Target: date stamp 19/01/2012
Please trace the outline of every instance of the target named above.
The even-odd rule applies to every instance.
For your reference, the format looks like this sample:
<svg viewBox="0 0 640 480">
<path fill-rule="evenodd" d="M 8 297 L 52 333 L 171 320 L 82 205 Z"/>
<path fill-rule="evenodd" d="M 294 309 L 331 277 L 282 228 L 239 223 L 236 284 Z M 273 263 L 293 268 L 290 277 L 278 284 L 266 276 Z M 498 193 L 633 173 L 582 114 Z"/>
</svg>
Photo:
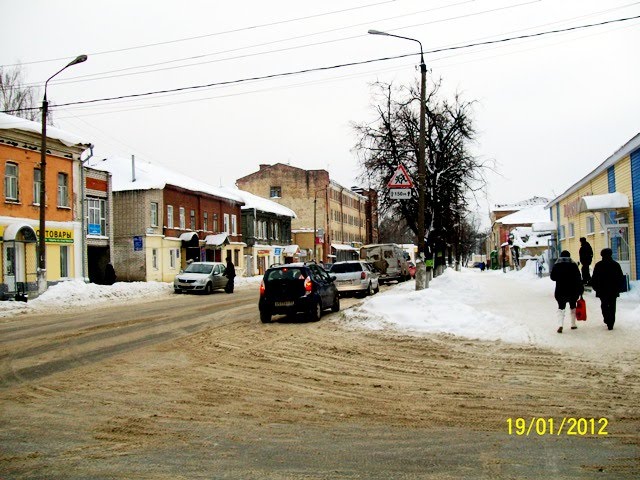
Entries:
<svg viewBox="0 0 640 480">
<path fill-rule="evenodd" d="M 607 418 L 596 418 L 564 417 L 560 419 L 541 417 L 532 417 L 529 419 L 519 417 L 517 418 L 507 418 L 507 431 L 509 435 L 524 436 L 539 436 L 552 435 L 559 436 L 563 435 L 572 436 L 604 436 L 608 435 L 607 429 L 609 422 Z"/>
</svg>

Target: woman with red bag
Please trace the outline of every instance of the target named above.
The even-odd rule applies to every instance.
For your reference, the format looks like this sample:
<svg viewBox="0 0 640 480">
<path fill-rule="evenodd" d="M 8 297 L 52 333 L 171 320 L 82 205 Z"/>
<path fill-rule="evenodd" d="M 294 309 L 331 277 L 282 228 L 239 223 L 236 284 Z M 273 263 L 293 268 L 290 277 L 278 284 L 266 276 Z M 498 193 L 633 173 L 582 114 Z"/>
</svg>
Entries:
<svg viewBox="0 0 640 480">
<path fill-rule="evenodd" d="M 558 327 L 557 332 L 562 334 L 566 304 L 569 303 L 570 309 L 571 329 L 577 329 L 576 320 L 576 303 L 578 299 L 584 291 L 582 279 L 578 266 L 570 257 L 570 252 L 563 250 L 553 267 L 549 278 L 557 283 L 556 284 L 554 296 L 558 304 L 558 313 L 557 311 Z"/>
</svg>

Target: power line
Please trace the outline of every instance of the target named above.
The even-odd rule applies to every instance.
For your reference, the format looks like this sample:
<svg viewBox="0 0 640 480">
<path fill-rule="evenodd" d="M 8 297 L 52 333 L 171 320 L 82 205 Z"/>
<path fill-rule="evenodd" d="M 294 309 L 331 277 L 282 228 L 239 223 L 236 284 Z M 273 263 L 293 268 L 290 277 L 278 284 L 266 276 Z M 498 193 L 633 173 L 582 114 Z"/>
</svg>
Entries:
<svg viewBox="0 0 640 480">
<path fill-rule="evenodd" d="M 377 6 L 388 3 L 393 3 L 397 0 L 386 0 L 380 2 L 354 7 L 311 15 L 250 26 L 207 34 L 202 35 L 171 40 L 123 48 L 90 53 L 89 56 L 94 56 L 133 50 L 177 43 L 227 34 L 279 25 L 326 16 Z M 22 65 L 27 65 L 66 60 L 67 56 L 59 58 L 33 61 L 17 64 L 3 65 L 3 67 L 12 67 Z"/>
<path fill-rule="evenodd" d="M 75 105 L 81 105 L 119 100 L 130 98 L 138 98 L 169 93 L 197 90 L 218 86 L 239 84 L 253 81 L 287 77 L 301 74 L 331 70 L 409 57 L 420 52 L 352 62 L 329 66 L 311 68 L 307 69 L 239 79 L 200 85 L 161 90 L 97 99 L 64 103 L 55 107 L 61 107 Z M 560 33 L 568 32 L 639 19 L 640 15 L 631 17 L 620 18 L 596 23 L 570 27 L 499 39 L 428 50 L 423 53 L 427 54 L 458 50 L 480 46 L 504 43 L 512 41 L 545 36 Z M 4 113 L 32 110 L 38 110 L 38 107 L 21 109 L 5 110 Z"/>
</svg>

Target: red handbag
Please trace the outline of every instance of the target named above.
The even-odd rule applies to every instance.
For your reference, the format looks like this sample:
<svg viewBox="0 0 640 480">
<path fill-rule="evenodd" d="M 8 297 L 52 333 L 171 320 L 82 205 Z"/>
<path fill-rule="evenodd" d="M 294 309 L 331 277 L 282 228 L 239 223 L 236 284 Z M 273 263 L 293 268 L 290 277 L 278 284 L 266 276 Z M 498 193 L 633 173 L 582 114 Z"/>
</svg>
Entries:
<svg viewBox="0 0 640 480">
<path fill-rule="evenodd" d="M 587 320 L 587 316 L 586 303 L 582 296 L 577 300 L 576 307 L 576 319 L 579 321 L 585 321 Z"/>
</svg>

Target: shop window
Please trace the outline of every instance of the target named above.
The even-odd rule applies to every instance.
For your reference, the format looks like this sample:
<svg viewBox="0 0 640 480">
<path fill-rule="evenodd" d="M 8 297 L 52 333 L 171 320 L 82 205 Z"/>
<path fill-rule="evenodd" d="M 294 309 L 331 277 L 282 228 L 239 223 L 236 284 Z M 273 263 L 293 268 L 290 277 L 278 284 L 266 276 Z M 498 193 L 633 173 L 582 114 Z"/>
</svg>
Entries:
<svg viewBox="0 0 640 480">
<path fill-rule="evenodd" d="M 575 237 L 575 228 L 574 223 L 569 223 L 569 238 L 571 238 Z"/>
<path fill-rule="evenodd" d="M 60 278 L 64 278 L 69 276 L 69 247 L 67 246 L 60 246 Z"/>
</svg>

